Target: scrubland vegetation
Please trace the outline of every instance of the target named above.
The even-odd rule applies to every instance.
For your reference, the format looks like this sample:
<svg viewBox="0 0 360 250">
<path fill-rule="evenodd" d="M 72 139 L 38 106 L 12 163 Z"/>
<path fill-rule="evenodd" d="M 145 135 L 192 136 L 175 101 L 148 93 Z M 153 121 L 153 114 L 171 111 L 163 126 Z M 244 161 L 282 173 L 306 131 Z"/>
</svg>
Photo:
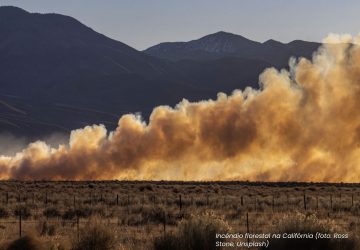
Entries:
<svg viewBox="0 0 360 250">
<path fill-rule="evenodd" d="M 360 185 L 350 184 L 263 183 L 233 182 L 129 182 L 122 181 L 74 182 L 69 181 L 55 182 L 42 181 L 32 182 L 4 181 L 0 183 L 0 249 L 65 249 L 83 250 L 90 249 L 154 249 L 158 250 L 169 249 L 216 249 L 216 241 L 228 242 L 228 239 L 215 239 L 216 233 L 263 233 L 300 232 L 347 233 L 350 237 L 346 239 L 300 240 L 270 240 L 269 249 L 302 249 L 311 245 L 315 249 L 359 249 L 358 240 L 360 229 Z"/>
</svg>

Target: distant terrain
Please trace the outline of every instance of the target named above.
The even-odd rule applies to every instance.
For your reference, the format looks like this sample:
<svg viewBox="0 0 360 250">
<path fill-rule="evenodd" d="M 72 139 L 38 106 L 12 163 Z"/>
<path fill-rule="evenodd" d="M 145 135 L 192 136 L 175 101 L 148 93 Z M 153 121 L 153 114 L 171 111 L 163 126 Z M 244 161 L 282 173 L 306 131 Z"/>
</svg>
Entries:
<svg viewBox="0 0 360 250">
<path fill-rule="evenodd" d="M 279 68 L 286 67 L 290 56 L 309 58 L 321 44 L 297 40 L 286 44 L 271 40 L 261 43 L 249 40 L 239 35 L 223 32 L 213 34 L 188 42 L 162 43 L 142 51 L 138 51 L 125 44 L 100 34 L 71 17 L 57 14 L 36 14 L 14 7 L 0 7 L 0 133 L 8 133 L 37 138 L 46 136 L 55 132 L 67 133 L 71 130 L 91 124 L 103 124 L 110 129 L 116 128 L 118 119 L 122 114 L 140 112 L 146 120 L 154 107 L 160 105 L 173 105 L 185 98 L 193 101 L 214 98 L 219 91 L 230 93 L 235 89 L 242 89 L 247 86 L 258 87 L 258 76 L 265 68 L 273 66 Z"/>
</svg>

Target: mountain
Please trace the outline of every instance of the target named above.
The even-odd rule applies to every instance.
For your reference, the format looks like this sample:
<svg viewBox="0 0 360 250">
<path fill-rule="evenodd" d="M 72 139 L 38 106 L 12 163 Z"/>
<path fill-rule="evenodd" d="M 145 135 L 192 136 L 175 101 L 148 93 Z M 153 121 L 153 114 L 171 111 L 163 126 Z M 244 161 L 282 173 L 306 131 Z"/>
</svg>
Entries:
<svg viewBox="0 0 360 250">
<path fill-rule="evenodd" d="M 66 131 L 89 124 L 98 123 L 110 124 L 111 129 L 115 127 L 118 119 L 122 113 L 146 111 L 156 105 L 176 102 L 173 97 L 185 92 L 197 92 L 193 87 L 164 79 L 164 73 L 171 67 L 168 63 L 140 52 L 120 42 L 116 41 L 96 32 L 73 18 L 57 14 L 44 14 L 30 13 L 15 7 L 0 7 L 0 130 L 27 134 L 50 133 L 54 130 L 62 130 Z"/>
<path fill-rule="evenodd" d="M 300 41 L 284 44 L 271 40 L 264 43 L 255 42 L 238 35 L 222 32 L 206 36 L 200 39 L 188 42 L 159 44 L 145 51 L 138 51 L 125 44 L 107 37 L 95 31 L 71 17 L 58 14 L 45 14 L 31 13 L 16 7 L 0 7 L 0 135 L 7 132 L 33 138 L 46 137 L 55 132 L 67 133 L 73 129 L 79 128 L 92 124 L 103 124 L 112 131 L 117 125 L 118 119 L 122 114 L 140 112 L 146 121 L 154 107 L 160 105 L 174 105 L 184 98 L 194 101 L 215 98 L 218 92 L 230 93 L 235 89 L 243 89 L 247 86 L 258 87 L 258 76 L 265 68 L 273 66 L 278 67 L 286 65 L 290 55 L 309 56 L 317 48 L 318 44 Z"/>
<path fill-rule="evenodd" d="M 220 32 L 205 36 L 197 40 L 193 40 L 188 42 L 167 42 L 156 45 L 144 50 L 145 53 L 151 55 L 161 58 L 173 61 L 178 61 L 184 59 L 202 60 L 215 59 L 226 56 L 231 56 L 240 54 L 246 51 L 255 49 L 261 47 L 260 43 L 250 40 L 241 36 L 221 31 Z"/>
<path fill-rule="evenodd" d="M 283 67 L 287 66 L 288 61 L 291 56 L 301 56 L 309 58 L 312 54 L 320 45 L 319 43 L 308 42 L 298 40 L 285 44 L 271 39 L 263 43 L 256 42 L 239 35 L 234 34 L 221 31 L 216 33 L 205 36 L 199 39 L 186 42 L 167 42 L 156 45 L 144 50 L 144 53 L 164 59 L 172 61 L 178 61 L 186 59 L 201 61 L 212 59 L 217 59 L 227 57 L 238 57 L 248 59 L 255 59 L 265 61 L 277 67 Z"/>
</svg>

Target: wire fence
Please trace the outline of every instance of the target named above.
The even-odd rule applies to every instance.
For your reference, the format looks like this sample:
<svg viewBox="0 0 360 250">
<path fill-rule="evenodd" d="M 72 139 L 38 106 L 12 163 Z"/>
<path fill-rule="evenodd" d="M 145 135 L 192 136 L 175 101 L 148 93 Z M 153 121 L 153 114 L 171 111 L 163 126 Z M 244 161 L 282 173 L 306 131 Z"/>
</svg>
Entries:
<svg viewBox="0 0 360 250">
<path fill-rule="evenodd" d="M 72 206 L 72 209 L 76 209 L 85 204 L 89 206 L 103 205 L 105 209 L 109 207 L 118 207 L 123 209 L 116 215 L 113 218 L 105 219 L 107 225 L 120 228 L 127 227 L 137 227 L 141 228 L 141 226 L 121 222 L 117 217 L 121 216 L 127 218 L 130 214 L 131 206 L 136 205 L 150 205 L 155 207 L 162 205 L 169 205 L 177 207 L 176 212 L 169 212 L 165 210 L 159 224 L 164 233 L 171 228 L 168 222 L 169 218 L 174 217 L 180 218 L 190 216 L 189 208 L 195 209 L 201 207 L 207 209 L 220 208 L 230 204 L 238 206 L 238 214 L 235 215 L 230 224 L 235 228 L 244 233 L 272 232 L 277 229 L 277 225 L 273 224 L 269 221 L 260 223 L 258 218 L 264 216 L 270 218 L 280 214 L 300 211 L 304 213 L 311 212 L 317 212 L 330 219 L 338 219 L 345 213 L 351 213 L 357 218 L 354 224 L 359 225 L 358 210 L 360 200 L 358 193 L 337 194 L 328 194 L 322 195 L 301 193 L 303 194 L 281 195 L 251 195 L 229 196 L 220 197 L 222 195 L 211 196 L 206 194 L 201 197 L 183 194 L 162 196 L 152 195 L 136 195 L 136 197 L 129 194 L 90 194 L 88 197 L 77 195 L 68 196 L 62 199 L 51 197 L 49 193 L 39 194 L 34 193 L 25 195 L 9 193 L 4 194 L 3 205 L 19 205 L 36 204 L 41 203 L 44 208 L 60 203 Z M 24 215 L 25 211 L 20 208 L 17 217 L 8 219 L 0 219 L 0 225 L 12 225 L 18 229 L 14 234 L 22 236 L 25 229 L 38 224 L 42 222 L 42 220 L 27 219 Z M 59 224 L 63 227 L 70 227 L 79 237 L 81 228 L 91 222 L 91 219 L 77 215 L 72 219 L 65 219 L 59 215 L 55 218 L 45 218 L 46 223 L 55 223 Z M 344 222 L 342 223 L 337 220 L 336 225 L 346 228 L 350 226 L 350 222 Z"/>
</svg>

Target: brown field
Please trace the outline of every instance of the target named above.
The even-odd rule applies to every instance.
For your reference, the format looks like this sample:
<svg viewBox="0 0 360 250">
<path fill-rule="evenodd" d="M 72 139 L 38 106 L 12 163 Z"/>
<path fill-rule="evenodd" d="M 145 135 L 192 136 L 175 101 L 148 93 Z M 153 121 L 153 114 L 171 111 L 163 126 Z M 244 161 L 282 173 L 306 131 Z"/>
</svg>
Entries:
<svg viewBox="0 0 360 250">
<path fill-rule="evenodd" d="M 30 182 L 2 181 L 0 185 L 0 244 L 5 250 L 9 243 L 25 235 L 31 235 L 41 241 L 46 249 L 76 249 L 75 245 L 93 228 L 101 228 L 112 237 L 113 245 L 112 249 L 154 249 L 154 240 L 166 234 L 176 233 L 180 224 L 193 218 L 200 218 L 206 214 L 218 219 L 228 226 L 229 232 L 271 233 L 276 232 L 284 219 L 303 216 L 304 220 L 311 217 L 349 234 L 353 239 L 359 235 L 360 185 L 354 184 L 278 183 L 226 182 L 144 182 L 122 181 L 89 181 L 85 182 L 63 181 L 59 182 L 43 181 Z M 78 249 L 88 249 L 83 247 Z"/>
</svg>

